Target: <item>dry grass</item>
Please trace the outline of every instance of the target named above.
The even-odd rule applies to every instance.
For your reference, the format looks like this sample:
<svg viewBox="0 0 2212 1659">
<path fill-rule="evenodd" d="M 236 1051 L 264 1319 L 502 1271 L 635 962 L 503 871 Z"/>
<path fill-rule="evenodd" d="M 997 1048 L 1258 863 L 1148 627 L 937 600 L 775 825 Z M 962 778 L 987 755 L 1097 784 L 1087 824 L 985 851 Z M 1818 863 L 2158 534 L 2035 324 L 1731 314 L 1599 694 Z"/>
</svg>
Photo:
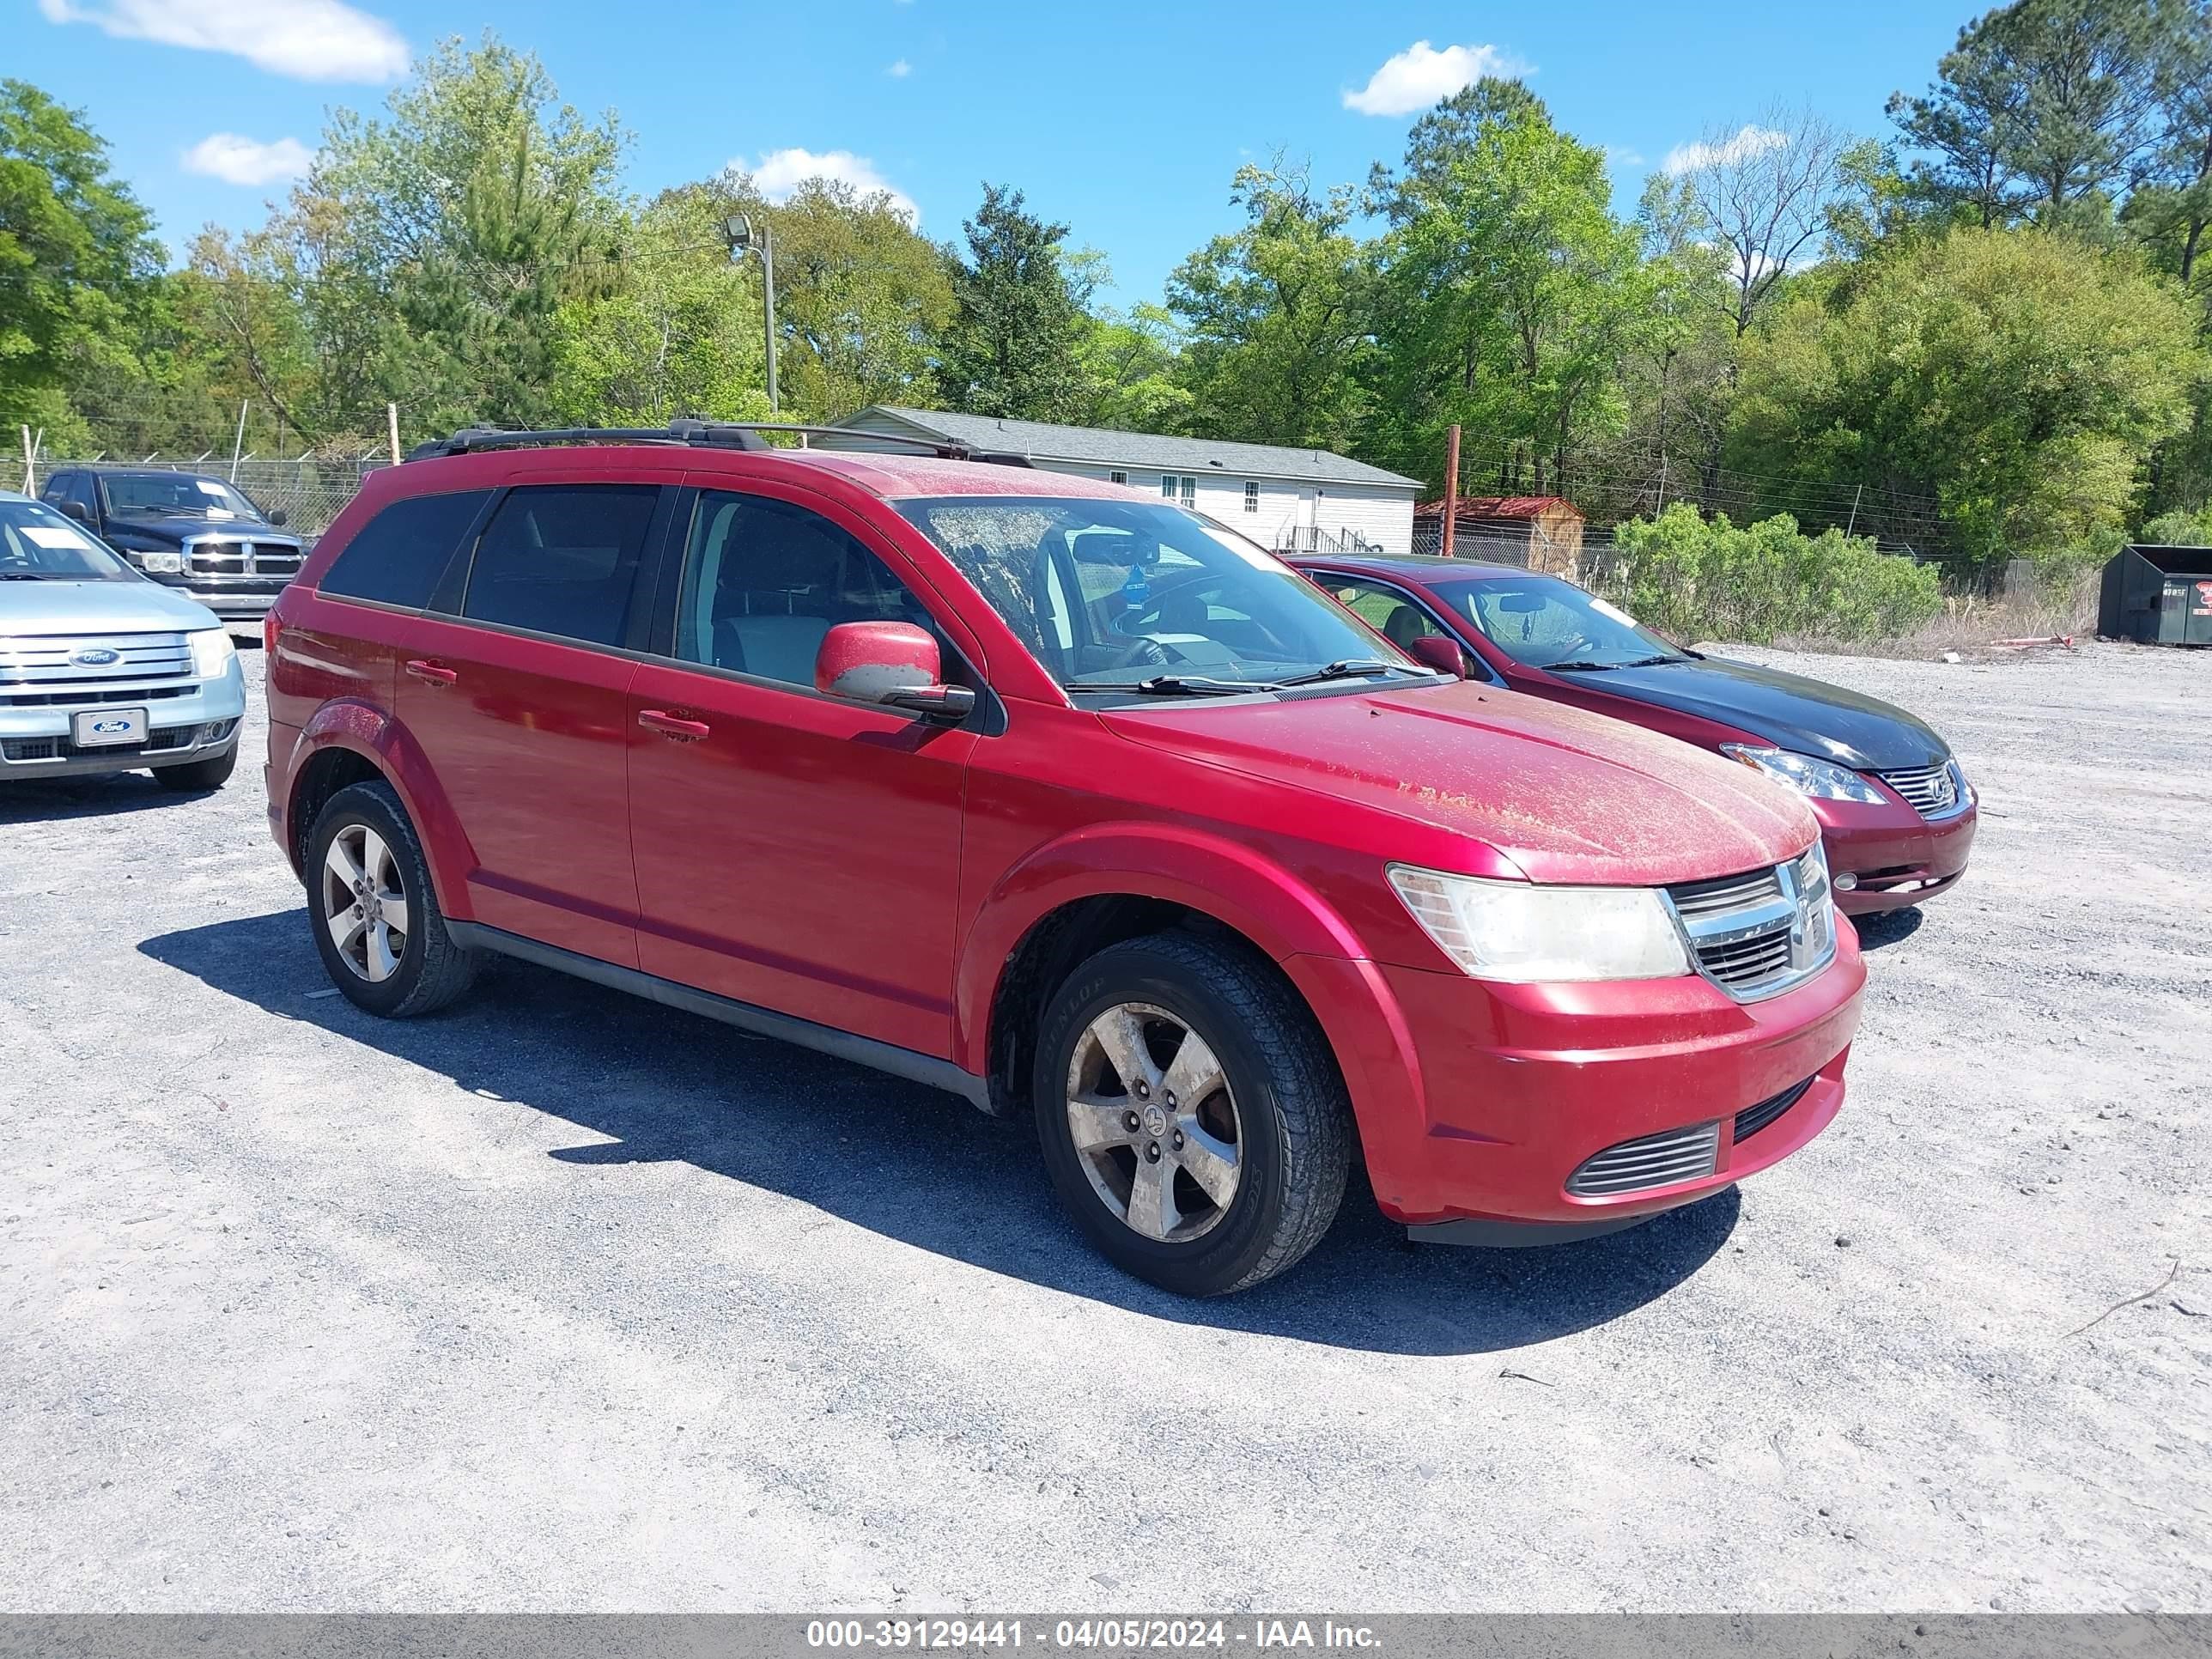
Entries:
<svg viewBox="0 0 2212 1659">
<path fill-rule="evenodd" d="M 2095 636 L 2100 572 L 2093 569 L 2077 573 L 2060 585 L 2039 585 L 2022 595 L 1948 597 L 1942 614 L 1911 632 L 1892 639 L 1850 641 L 1815 636 L 1778 636 L 1776 647 L 1824 653 L 1927 660 L 1943 659 L 1948 653 L 1966 659 L 2002 659 L 2019 653 L 1992 646 L 1996 640 L 2072 635 L 2079 640 Z"/>
</svg>

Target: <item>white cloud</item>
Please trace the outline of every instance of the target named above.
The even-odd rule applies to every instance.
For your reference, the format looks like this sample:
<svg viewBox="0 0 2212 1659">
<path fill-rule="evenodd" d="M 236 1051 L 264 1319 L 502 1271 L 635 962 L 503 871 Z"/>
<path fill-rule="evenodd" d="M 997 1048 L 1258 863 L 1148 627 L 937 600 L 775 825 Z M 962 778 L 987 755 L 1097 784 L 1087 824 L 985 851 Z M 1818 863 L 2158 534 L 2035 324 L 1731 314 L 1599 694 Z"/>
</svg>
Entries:
<svg viewBox="0 0 2212 1659">
<path fill-rule="evenodd" d="M 381 82 L 404 73 L 410 55 L 404 40 L 388 22 L 338 0 L 38 0 L 42 14 L 52 23 L 90 23 L 112 37 L 235 54 L 267 71 L 309 81 Z"/>
<path fill-rule="evenodd" d="M 1778 148 L 1788 146 L 1790 136 L 1779 131 L 1747 124 L 1732 136 L 1717 141 L 1698 141 L 1675 146 L 1662 163 L 1662 171 L 1676 175 L 1711 166 L 1735 166 Z"/>
<path fill-rule="evenodd" d="M 187 171 L 219 179 L 234 185 L 256 186 L 303 176 L 311 167 L 314 154 L 297 139 L 289 137 L 264 143 L 235 133 L 218 132 L 202 140 L 184 155 L 183 164 Z"/>
<path fill-rule="evenodd" d="M 1491 45 L 1451 45 L 1439 51 L 1425 39 L 1383 62 L 1362 89 L 1342 93 L 1343 106 L 1370 115 L 1396 116 L 1419 111 L 1488 76 L 1501 76 L 1526 73 L 1526 67 Z"/>
<path fill-rule="evenodd" d="M 1622 146 L 1607 146 L 1603 149 L 1607 165 L 1633 167 L 1644 166 L 1647 159 L 1643 154 L 1632 149 Z"/>
<path fill-rule="evenodd" d="M 912 66 L 908 60 L 901 58 L 887 67 L 886 74 L 895 78 L 904 78 L 912 73 Z"/>
<path fill-rule="evenodd" d="M 731 165 L 749 173 L 762 192 L 773 201 L 785 200 L 805 181 L 817 178 L 848 183 L 863 196 L 879 191 L 889 194 L 896 209 L 918 225 L 920 210 L 915 202 L 884 179 L 872 160 L 842 149 L 817 154 L 803 148 L 793 147 L 773 151 L 750 163 L 740 158 Z"/>
</svg>

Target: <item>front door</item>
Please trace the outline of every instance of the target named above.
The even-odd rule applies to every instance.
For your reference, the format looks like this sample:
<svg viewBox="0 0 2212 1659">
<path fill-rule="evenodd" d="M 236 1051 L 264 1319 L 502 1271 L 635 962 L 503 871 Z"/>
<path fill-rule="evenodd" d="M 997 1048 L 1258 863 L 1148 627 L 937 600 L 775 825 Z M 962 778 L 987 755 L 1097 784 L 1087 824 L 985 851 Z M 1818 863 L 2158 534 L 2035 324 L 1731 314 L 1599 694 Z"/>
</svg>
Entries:
<svg viewBox="0 0 2212 1659">
<path fill-rule="evenodd" d="M 508 490 L 484 526 L 451 616 L 426 611 L 404 631 L 396 700 L 401 721 L 424 754 L 473 853 L 467 900 L 478 922 L 613 963 L 635 967 L 637 893 L 630 861 L 625 771 L 626 695 L 638 664 L 617 650 L 625 643 L 658 531 L 659 485 L 537 485 Z"/>
<path fill-rule="evenodd" d="M 840 511 L 782 494 L 700 490 L 680 535 L 683 555 L 665 659 L 641 664 L 629 689 L 627 734 L 641 967 L 662 977 L 938 1058 L 952 1054 L 951 988 L 963 787 L 975 734 L 815 690 L 815 654 L 830 626 L 851 620 L 911 620 L 951 640 L 910 588 L 862 538 L 875 533 Z"/>
</svg>

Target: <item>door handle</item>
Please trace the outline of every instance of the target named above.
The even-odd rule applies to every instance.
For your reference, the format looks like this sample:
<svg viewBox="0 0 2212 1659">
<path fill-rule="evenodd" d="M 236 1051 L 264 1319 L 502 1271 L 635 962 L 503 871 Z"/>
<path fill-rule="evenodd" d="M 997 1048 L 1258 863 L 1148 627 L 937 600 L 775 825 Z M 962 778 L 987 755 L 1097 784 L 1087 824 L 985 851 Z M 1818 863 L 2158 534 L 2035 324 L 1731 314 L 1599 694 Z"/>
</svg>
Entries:
<svg viewBox="0 0 2212 1659">
<path fill-rule="evenodd" d="M 404 664 L 405 670 L 410 675 L 431 686 L 441 687 L 453 685 L 459 678 L 457 672 L 425 659 L 413 659 Z"/>
<path fill-rule="evenodd" d="M 640 726 L 676 741 L 690 743 L 709 736 L 711 728 L 706 722 L 685 718 L 659 709 L 644 709 L 638 712 L 637 721 Z"/>
</svg>

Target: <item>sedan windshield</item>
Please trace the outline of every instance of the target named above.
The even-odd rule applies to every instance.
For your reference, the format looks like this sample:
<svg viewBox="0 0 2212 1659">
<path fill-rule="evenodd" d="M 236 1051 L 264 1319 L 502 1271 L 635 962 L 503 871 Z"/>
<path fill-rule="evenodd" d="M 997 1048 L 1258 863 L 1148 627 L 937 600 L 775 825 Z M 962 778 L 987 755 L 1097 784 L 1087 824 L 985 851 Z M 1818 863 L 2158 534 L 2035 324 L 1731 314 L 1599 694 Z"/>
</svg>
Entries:
<svg viewBox="0 0 2212 1659">
<path fill-rule="evenodd" d="M 39 581 L 131 581 L 143 579 L 80 526 L 41 503 L 0 500 L 0 583 Z"/>
<path fill-rule="evenodd" d="M 953 562 L 1059 682 L 1069 690 L 1202 696 L 1429 673 L 1258 547 L 1193 514 L 1168 504 L 1099 499 L 992 497 L 908 501 L 900 508 Z"/>
<path fill-rule="evenodd" d="M 187 514 L 220 520 L 262 518 L 258 509 L 241 492 L 222 480 L 184 473 L 110 473 L 100 476 L 110 512 L 129 515 Z"/>
<path fill-rule="evenodd" d="M 1690 655 L 1642 626 L 1617 607 L 1558 577 L 1533 574 L 1487 580 L 1433 582 L 1431 586 L 1437 596 L 1468 618 L 1506 655 L 1528 666 L 1558 672 L 1595 672 L 1690 659 Z"/>
</svg>

